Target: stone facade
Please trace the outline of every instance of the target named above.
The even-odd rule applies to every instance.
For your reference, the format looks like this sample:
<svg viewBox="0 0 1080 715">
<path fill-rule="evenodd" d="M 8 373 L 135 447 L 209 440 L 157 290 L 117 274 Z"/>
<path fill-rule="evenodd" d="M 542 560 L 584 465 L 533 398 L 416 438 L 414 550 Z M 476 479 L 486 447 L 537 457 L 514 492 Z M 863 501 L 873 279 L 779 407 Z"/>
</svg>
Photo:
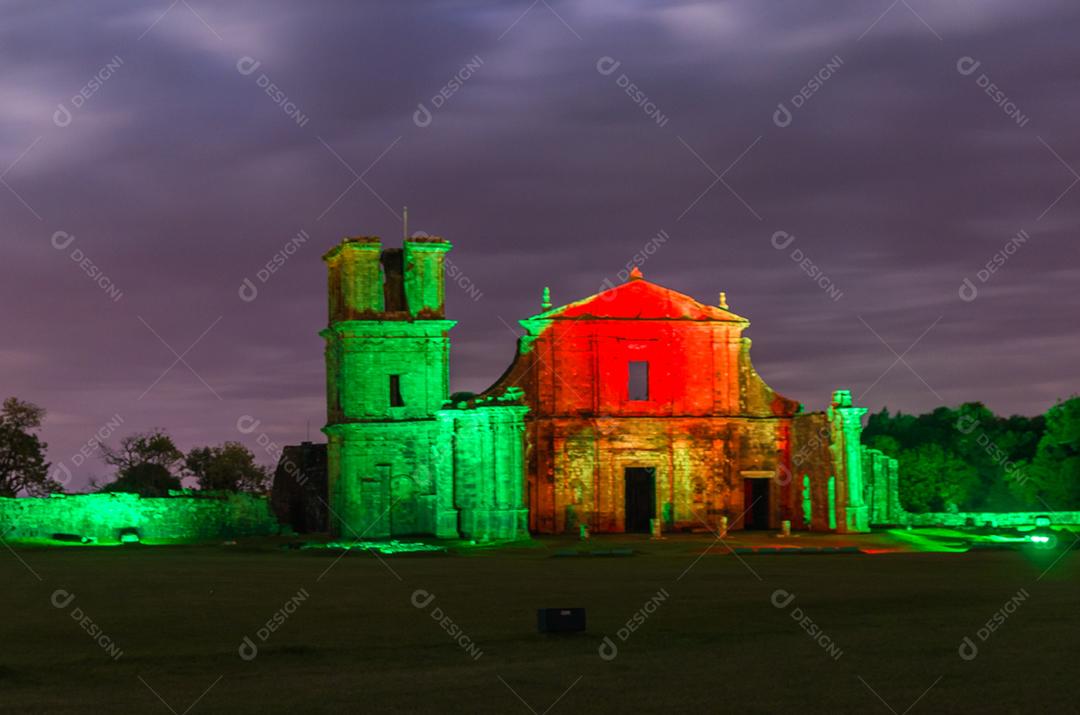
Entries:
<svg viewBox="0 0 1080 715">
<path fill-rule="evenodd" d="M 329 272 L 329 324 L 326 329 L 328 493 L 331 531 L 352 538 L 425 534 L 446 537 L 509 539 L 528 533 L 574 533 L 583 526 L 597 532 L 669 530 L 776 528 L 789 519 L 797 528 L 856 532 L 868 530 L 869 512 L 861 476 L 860 419 L 865 410 L 852 406 L 849 393 L 838 391 L 828 412 L 805 414 L 800 404 L 773 391 L 752 368 L 746 321 L 722 304 L 710 306 L 632 274 L 627 282 L 590 298 L 526 318 L 515 361 L 489 391 L 452 404 L 448 399 L 449 320 L 444 315 L 443 263 L 449 242 L 429 237 L 406 240 L 402 249 L 384 249 L 377 238 L 348 238 L 324 256 Z"/>
<path fill-rule="evenodd" d="M 121 531 L 135 529 L 141 540 L 148 542 L 194 542 L 248 536 L 264 536 L 278 534 L 282 529 L 269 511 L 266 497 L 248 494 L 184 492 L 170 497 L 149 498 L 127 493 L 102 493 L 78 495 L 57 494 L 43 498 L 0 498 L 0 533 L 7 539 L 50 539 L 55 533 L 91 537 L 101 543 L 119 543 Z"/>
<path fill-rule="evenodd" d="M 838 392 L 828 413 L 804 414 L 800 404 L 778 394 L 763 381 L 750 363 L 750 340 L 741 334 L 750 323 L 725 306 L 710 306 L 646 280 L 636 271 L 626 283 L 572 304 L 548 310 L 519 322 L 525 329 L 515 361 L 492 391 L 521 387 L 526 395 L 530 529 L 539 533 L 572 533 L 585 524 L 594 532 L 649 531 L 652 518 L 660 520 L 662 530 L 719 529 L 725 520 L 729 528 L 778 528 L 788 519 L 795 527 L 852 532 L 869 530 L 861 482 L 860 419 L 865 409 L 852 407 L 849 393 Z M 802 504 L 807 500 L 820 506 L 816 516 L 806 517 Z"/>
<path fill-rule="evenodd" d="M 511 390 L 451 406 L 448 399 L 449 332 L 455 322 L 444 319 L 444 256 L 451 244 L 438 238 L 409 239 L 402 249 L 382 249 L 379 238 L 348 238 L 324 256 L 329 272 L 329 326 L 321 333 L 326 343 L 328 421 L 326 427 L 330 531 L 346 538 L 433 535 L 446 538 L 511 539 L 526 535 L 526 515 L 522 495 L 522 443 L 524 407 L 519 403 L 520 392 Z"/>
<path fill-rule="evenodd" d="M 271 507 L 279 522 L 288 526 L 297 533 L 310 533 L 327 532 L 329 523 L 327 491 L 326 445 L 306 442 L 298 445 L 284 447 L 275 470 L 271 495 Z"/>
</svg>

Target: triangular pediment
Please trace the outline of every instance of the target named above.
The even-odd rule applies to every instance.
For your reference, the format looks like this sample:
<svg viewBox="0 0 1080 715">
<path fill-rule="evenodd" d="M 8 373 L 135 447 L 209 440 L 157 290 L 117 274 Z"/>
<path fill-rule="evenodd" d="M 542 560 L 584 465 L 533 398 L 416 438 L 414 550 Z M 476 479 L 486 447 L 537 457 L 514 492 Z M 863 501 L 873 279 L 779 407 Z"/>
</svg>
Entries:
<svg viewBox="0 0 1080 715">
<path fill-rule="evenodd" d="M 533 316 L 530 320 L 549 320 L 591 318 L 600 319 L 678 320 L 735 322 L 749 324 L 748 320 L 720 307 L 706 305 L 686 295 L 640 278 L 632 278 L 626 282 L 584 299 Z"/>
</svg>

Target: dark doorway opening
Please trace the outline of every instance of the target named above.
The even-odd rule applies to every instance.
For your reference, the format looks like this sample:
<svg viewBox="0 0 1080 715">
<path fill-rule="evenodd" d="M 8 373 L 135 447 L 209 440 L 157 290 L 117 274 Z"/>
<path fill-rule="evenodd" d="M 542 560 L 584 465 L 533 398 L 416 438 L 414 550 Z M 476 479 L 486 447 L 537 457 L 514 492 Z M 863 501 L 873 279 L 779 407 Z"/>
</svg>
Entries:
<svg viewBox="0 0 1080 715">
<path fill-rule="evenodd" d="M 655 469 L 650 467 L 627 467 L 625 471 L 625 533 L 650 533 L 650 520 L 656 517 L 655 490 Z"/>
<path fill-rule="evenodd" d="M 746 512 L 744 518 L 744 528 L 761 530 L 769 528 L 769 519 L 770 509 L 769 490 L 771 479 L 765 478 L 745 478 L 744 483 L 744 508 Z"/>
</svg>

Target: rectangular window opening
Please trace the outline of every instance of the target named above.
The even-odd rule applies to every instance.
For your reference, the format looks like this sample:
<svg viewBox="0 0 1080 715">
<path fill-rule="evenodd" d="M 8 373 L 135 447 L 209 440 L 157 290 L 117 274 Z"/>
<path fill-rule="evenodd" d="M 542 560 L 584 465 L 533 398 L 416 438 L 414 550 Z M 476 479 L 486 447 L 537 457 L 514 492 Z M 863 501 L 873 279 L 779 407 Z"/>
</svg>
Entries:
<svg viewBox="0 0 1080 715">
<path fill-rule="evenodd" d="M 649 400 L 649 387 L 648 362 L 642 361 L 630 361 L 628 364 L 628 399 L 631 401 L 645 401 Z"/>
<path fill-rule="evenodd" d="M 405 405 L 401 390 L 401 376 L 395 374 L 389 376 L 389 384 L 390 406 L 393 407 L 401 407 Z"/>
</svg>

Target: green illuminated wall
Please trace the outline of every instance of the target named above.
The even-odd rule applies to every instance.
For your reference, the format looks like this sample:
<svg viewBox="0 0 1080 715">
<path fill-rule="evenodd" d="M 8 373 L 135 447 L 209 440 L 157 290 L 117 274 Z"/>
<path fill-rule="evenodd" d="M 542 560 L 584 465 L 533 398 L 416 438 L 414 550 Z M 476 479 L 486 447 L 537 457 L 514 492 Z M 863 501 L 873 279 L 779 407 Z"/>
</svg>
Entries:
<svg viewBox="0 0 1080 715">
<path fill-rule="evenodd" d="M 422 239 L 418 240 L 406 240 L 404 247 L 404 289 L 409 312 L 413 316 L 421 315 L 442 316 L 444 301 L 444 254 L 452 248 L 449 243 Z"/>
<path fill-rule="evenodd" d="M 402 249 L 383 249 L 378 238 L 347 239 L 324 256 L 329 272 L 329 326 L 321 332 L 326 342 L 327 389 L 328 483 L 332 531 L 344 538 L 433 535 L 445 538 L 509 539 L 527 535 L 523 493 L 523 417 L 527 409 L 519 404 L 520 391 L 459 405 L 448 405 L 449 332 L 456 323 L 444 319 L 444 258 L 451 244 L 438 238 L 410 239 Z"/>
<path fill-rule="evenodd" d="M 813 516 L 812 501 L 812 496 L 810 484 L 810 478 L 808 474 L 803 476 L 802 484 L 803 490 L 802 504 L 803 520 L 803 524 L 811 524 Z"/>
<path fill-rule="evenodd" d="M 834 393 L 832 403 L 827 412 L 832 428 L 831 448 L 835 464 L 844 466 L 838 472 L 844 477 L 839 494 L 842 505 L 843 532 L 854 533 L 869 531 L 869 511 L 865 498 L 865 489 L 862 469 L 861 420 L 868 408 L 854 407 L 851 394 L 848 390 L 839 390 Z"/>
<path fill-rule="evenodd" d="M 194 542 L 248 536 L 265 536 L 279 533 L 280 526 L 270 512 L 266 497 L 247 494 L 194 494 L 157 498 L 146 498 L 124 492 L 79 495 L 55 495 L 44 498 L 0 498 L 0 532 L 7 540 L 30 539 L 47 539 L 57 533 L 94 537 L 99 543 L 118 543 L 121 529 L 137 528 L 142 542 Z"/>
<path fill-rule="evenodd" d="M 831 476 L 828 479 L 828 524 L 830 530 L 835 530 L 837 526 L 836 481 L 835 477 Z"/>
<path fill-rule="evenodd" d="M 1040 512 L 942 512 L 912 513 L 904 509 L 899 498 L 899 470 L 897 460 L 877 450 L 863 447 L 862 452 L 862 471 L 865 476 L 867 500 L 871 507 L 871 523 L 876 526 L 909 526 L 930 527 L 934 526 L 949 527 L 976 526 L 1012 527 L 1033 525 L 1037 516 L 1049 514 L 1056 525 L 1080 525 L 1080 512 L 1062 512 L 1047 510 Z"/>
<path fill-rule="evenodd" d="M 449 331 L 456 323 L 444 320 L 349 320 L 335 323 L 320 333 L 326 341 L 328 423 L 333 424 L 365 421 L 431 419 L 436 411 L 442 408 L 448 392 Z M 390 400 L 390 375 L 398 375 L 404 406 L 392 406 Z"/>
</svg>

